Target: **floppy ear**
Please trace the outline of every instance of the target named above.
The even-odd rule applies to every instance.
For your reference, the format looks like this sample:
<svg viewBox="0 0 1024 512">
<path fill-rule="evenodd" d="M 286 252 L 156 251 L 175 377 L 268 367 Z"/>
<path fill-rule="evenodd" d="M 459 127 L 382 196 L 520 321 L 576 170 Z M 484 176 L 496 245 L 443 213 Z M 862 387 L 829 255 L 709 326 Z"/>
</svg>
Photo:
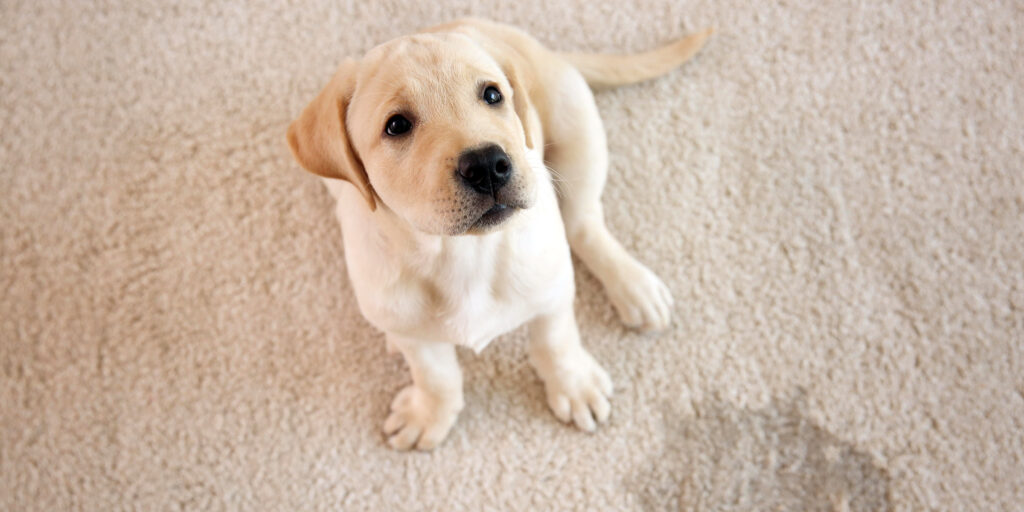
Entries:
<svg viewBox="0 0 1024 512">
<path fill-rule="evenodd" d="M 513 96 L 514 110 L 519 118 L 524 130 L 525 140 L 526 146 L 531 149 L 535 149 L 534 140 L 538 134 L 534 118 L 530 115 L 529 88 L 532 84 L 523 75 L 514 63 L 510 61 L 505 65 L 503 70 L 513 90 Z"/>
<path fill-rule="evenodd" d="M 354 91 L 357 60 L 347 59 L 328 84 L 288 128 L 287 139 L 294 158 L 308 171 L 324 177 L 345 180 L 354 185 L 367 201 L 372 212 L 376 207 L 375 196 L 362 163 L 353 150 L 345 123 L 347 108 Z"/>
</svg>

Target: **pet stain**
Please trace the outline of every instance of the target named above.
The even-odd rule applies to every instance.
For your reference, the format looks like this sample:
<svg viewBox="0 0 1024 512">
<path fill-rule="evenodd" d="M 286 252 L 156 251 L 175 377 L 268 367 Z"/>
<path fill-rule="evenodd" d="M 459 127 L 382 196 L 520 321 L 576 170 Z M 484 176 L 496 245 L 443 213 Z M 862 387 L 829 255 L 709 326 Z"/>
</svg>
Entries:
<svg viewBox="0 0 1024 512">
<path fill-rule="evenodd" d="M 635 494 L 646 511 L 678 510 L 788 510 L 811 511 L 890 511 L 890 478 L 886 470 L 876 465 L 871 456 L 812 422 L 806 415 L 806 398 L 799 396 L 783 401 L 775 400 L 762 410 L 739 409 L 720 400 L 695 405 L 692 413 L 686 415 L 678 404 L 665 404 L 665 445 L 656 453 L 660 454 L 623 482 L 628 492 Z"/>
</svg>

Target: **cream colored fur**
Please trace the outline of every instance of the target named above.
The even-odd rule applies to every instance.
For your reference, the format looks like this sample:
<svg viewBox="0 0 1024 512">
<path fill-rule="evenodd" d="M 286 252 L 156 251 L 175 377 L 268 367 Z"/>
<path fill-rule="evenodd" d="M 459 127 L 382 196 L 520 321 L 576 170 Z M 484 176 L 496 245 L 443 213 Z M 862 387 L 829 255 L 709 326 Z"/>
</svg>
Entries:
<svg viewBox="0 0 1024 512">
<path fill-rule="evenodd" d="M 589 432 L 609 417 L 612 385 L 608 374 L 582 346 L 573 310 L 575 290 L 570 246 L 601 280 L 624 322 L 646 331 L 668 327 L 672 299 L 667 287 L 613 238 L 606 228 L 600 203 L 608 162 L 604 132 L 586 78 L 606 86 L 630 83 L 660 74 L 685 61 L 703 44 L 708 32 L 636 58 L 604 56 L 558 56 L 515 28 L 480 20 L 463 20 L 381 44 L 359 61 L 349 60 L 288 130 L 288 142 L 303 167 L 322 176 L 337 201 L 348 269 L 362 313 L 407 360 L 414 382 L 396 395 L 384 428 L 394 449 L 431 449 L 446 437 L 463 405 L 462 377 L 454 352 L 458 344 L 480 352 L 491 340 L 527 322 L 531 325 L 530 360 L 547 387 L 547 403 L 558 418 Z M 491 198 L 470 190 L 456 176 L 455 163 L 462 152 L 484 144 L 497 144 L 509 154 L 514 171 L 508 184 Z M 499 201 L 518 211 L 497 227 L 481 227 L 477 221 Z M 412 119 L 411 135 L 393 136 L 384 132 L 388 119 L 398 113 Z M 510 101 L 487 106 L 478 91 L 488 85 L 498 88 Z M 559 181 L 557 193 L 547 163 Z M 571 60 L 580 61 L 584 74 L 572 66 Z"/>
</svg>

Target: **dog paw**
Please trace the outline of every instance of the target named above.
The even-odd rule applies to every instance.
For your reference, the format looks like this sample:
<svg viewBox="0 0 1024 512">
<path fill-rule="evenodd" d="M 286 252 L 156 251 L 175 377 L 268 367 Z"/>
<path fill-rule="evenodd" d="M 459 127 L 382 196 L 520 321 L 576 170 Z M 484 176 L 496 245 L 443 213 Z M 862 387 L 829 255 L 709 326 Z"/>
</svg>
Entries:
<svg viewBox="0 0 1024 512">
<path fill-rule="evenodd" d="M 607 372 L 585 351 L 566 364 L 561 364 L 548 375 L 541 377 L 545 382 L 548 405 L 559 420 L 565 423 L 573 422 L 580 429 L 589 432 L 594 431 L 597 424 L 605 422 L 610 415 L 610 405 L 608 400 L 612 393 L 612 384 Z"/>
<path fill-rule="evenodd" d="M 411 384 L 399 392 L 394 399 L 391 406 L 391 412 L 384 425 L 384 432 L 388 437 L 388 444 L 396 450 L 405 451 L 414 448 L 421 450 L 430 450 L 446 438 L 461 409 L 461 399 L 441 399 Z"/>
<path fill-rule="evenodd" d="M 633 260 L 619 268 L 615 276 L 606 283 L 606 288 L 610 301 L 625 325 L 643 331 L 659 331 L 667 328 L 671 320 L 671 311 L 674 301 L 668 288 L 654 273 L 637 261 Z"/>
</svg>

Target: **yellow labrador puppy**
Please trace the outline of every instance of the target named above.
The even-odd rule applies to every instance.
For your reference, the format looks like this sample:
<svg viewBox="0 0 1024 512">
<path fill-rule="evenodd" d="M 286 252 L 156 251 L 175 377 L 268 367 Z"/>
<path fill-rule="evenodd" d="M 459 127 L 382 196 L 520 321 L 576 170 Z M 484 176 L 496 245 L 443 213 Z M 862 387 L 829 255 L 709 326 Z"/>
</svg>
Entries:
<svg viewBox="0 0 1024 512">
<path fill-rule="evenodd" d="M 336 214 L 342 226 L 347 266 L 361 311 L 406 358 L 414 382 L 396 395 L 383 428 L 395 449 L 430 449 L 446 437 L 463 406 L 462 377 L 454 348 L 461 345 L 479 352 L 496 337 L 528 322 L 530 330 L 529 359 L 546 385 L 547 402 L 557 418 L 589 432 L 609 417 L 612 384 L 607 373 L 581 345 L 573 308 L 575 290 L 570 247 L 602 283 L 624 323 L 646 331 L 668 327 L 672 300 L 669 289 L 647 268 L 624 250 L 605 225 L 600 197 L 606 178 L 608 159 L 604 131 L 590 88 L 623 85 L 659 76 L 687 60 L 702 47 L 709 30 L 645 54 L 618 56 L 553 53 L 516 28 L 469 18 L 387 42 L 369 51 L 362 60 L 348 59 L 288 130 L 287 138 L 294 156 L 305 169 L 322 177 L 337 202 Z"/>
</svg>

